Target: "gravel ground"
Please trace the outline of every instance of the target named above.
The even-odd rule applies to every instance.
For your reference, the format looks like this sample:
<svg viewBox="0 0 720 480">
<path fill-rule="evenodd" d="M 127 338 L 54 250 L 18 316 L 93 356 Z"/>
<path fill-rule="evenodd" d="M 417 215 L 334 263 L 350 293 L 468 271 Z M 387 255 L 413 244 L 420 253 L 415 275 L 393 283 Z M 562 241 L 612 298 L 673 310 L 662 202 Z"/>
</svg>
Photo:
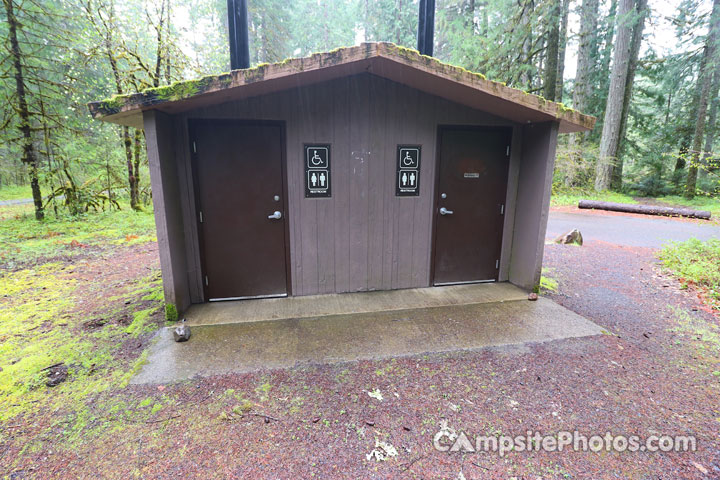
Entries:
<svg viewBox="0 0 720 480">
<path fill-rule="evenodd" d="M 11 478 L 261 478 L 632 479 L 720 479 L 720 444 L 717 425 L 720 420 L 718 318 L 689 291 L 680 290 L 678 282 L 659 273 L 652 249 L 623 247 L 592 241 L 581 247 L 547 245 L 544 274 L 557 280 L 560 288 L 549 297 L 606 328 L 608 335 L 477 351 L 269 371 L 195 379 L 173 385 L 130 386 L 93 395 L 87 402 L 87 413 L 38 412 L 19 421 L 20 427 L 0 436 L 0 472 Z M 527 431 L 549 434 L 575 430 L 584 435 L 693 435 L 697 440 L 697 452 L 510 452 L 501 457 L 496 453 L 442 453 L 433 448 L 433 438 L 445 421 L 448 427 L 474 435 L 525 435 Z M 383 461 L 368 458 L 379 441 L 393 446 L 398 454 Z"/>
</svg>

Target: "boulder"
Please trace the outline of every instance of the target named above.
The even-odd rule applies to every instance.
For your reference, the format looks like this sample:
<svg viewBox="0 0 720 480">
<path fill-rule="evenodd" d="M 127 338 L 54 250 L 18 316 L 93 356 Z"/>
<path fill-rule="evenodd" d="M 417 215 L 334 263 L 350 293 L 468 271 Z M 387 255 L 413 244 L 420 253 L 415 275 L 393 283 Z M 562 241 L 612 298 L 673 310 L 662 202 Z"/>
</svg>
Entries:
<svg viewBox="0 0 720 480">
<path fill-rule="evenodd" d="M 191 335 L 190 327 L 184 324 L 185 320 L 183 320 L 182 323 L 173 330 L 173 334 L 175 342 L 183 342 L 188 341 Z"/>
<path fill-rule="evenodd" d="M 553 242 L 560 244 L 573 244 L 581 246 L 583 245 L 583 238 L 581 232 L 577 229 L 570 230 L 571 231 L 557 237 Z"/>
</svg>

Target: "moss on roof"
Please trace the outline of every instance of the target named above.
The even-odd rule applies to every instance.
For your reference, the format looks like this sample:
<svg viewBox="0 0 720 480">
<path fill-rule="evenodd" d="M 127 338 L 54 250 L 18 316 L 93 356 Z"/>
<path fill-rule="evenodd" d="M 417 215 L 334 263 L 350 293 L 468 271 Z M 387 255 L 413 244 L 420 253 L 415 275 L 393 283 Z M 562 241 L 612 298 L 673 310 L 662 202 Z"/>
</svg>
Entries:
<svg viewBox="0 0 720 480">
<path fill-rule="evenodd" d="M 149 88 L 135 94 L 115 95 L 107 99 L 89 104 L 90 111 L 95 118 L 102 118 L 125 112 L 145 109 L 162 103 L 186 100 L 200 95 L 263 81 L 270 73 L 275 78 L 308 69 L 316 70 L 335 65 L 374 57 L 399 58 L 409 65 L 478 89 L 485 92 L 545 113 L 585 128 L 592 128 L 594 121 L 593 117 L 586 116 L 559 103 L 551 102 L 540 96 L 509 87 L 505 83 L 488 80 L 484 74 L 470 71 L 462 67 L 444 63 L 432 57 L 420 54 L 417 50 L 388 43 L 366 43 L 356 47 L 341 47 L 327 52 L 315 53 L 303 58 L 290 58 L 274 64 L 263 63 L 251 68 L 231 71 L 217 75 L 209 75 L 198 79 L 176 82 L 169 85 Z M 510 98 L 514 92 L 523 92 L 522 100 Z"/>
</svg>

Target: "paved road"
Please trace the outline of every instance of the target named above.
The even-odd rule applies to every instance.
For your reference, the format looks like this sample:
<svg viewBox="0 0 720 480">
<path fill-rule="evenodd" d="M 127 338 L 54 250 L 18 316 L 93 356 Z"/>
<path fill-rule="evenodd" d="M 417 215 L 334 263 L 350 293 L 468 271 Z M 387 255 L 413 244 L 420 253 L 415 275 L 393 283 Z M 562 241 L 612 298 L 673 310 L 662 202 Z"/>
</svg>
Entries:
<svg viewBox="0 0 720 480">
<path fill-rule="evenodd" d="M 638 217 L 615 215 L 606 215 L 594 213 L 580 213 L 550 212 L 546 238 L 554 238 L 577 227 L 582 233 L 584 240 L 598 240 L 622 245 L 657 248 L 670 241 L 682 241 L 693 237 L 703 240 L 714 238 L 720 238 L 720 226 L 716 225 L 686 222 L 659 217 L 638 218 Z"/>
<path fill-rule="evenodd" d="M 33 203 L 33 199 L 17 199 L 15 200 L 6 200 L 0 201 L 0 206 L 19 205 L 25 204 L 29 204 Z"/>
</svg>

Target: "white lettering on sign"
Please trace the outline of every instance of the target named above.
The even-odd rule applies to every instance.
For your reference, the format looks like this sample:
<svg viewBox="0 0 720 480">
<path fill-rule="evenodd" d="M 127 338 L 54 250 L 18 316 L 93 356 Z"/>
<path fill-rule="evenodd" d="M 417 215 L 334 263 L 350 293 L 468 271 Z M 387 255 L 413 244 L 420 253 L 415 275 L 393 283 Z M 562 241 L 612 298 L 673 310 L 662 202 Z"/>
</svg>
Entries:
<svg viewBox="0 0 720 480">
<path fill-rule="evenodd" d="M 480 174 L 478 173 L 473 173 L 468 172 L 464 173 L 464 178 L 479 178 L 480 176 Z"/>
</svg>

